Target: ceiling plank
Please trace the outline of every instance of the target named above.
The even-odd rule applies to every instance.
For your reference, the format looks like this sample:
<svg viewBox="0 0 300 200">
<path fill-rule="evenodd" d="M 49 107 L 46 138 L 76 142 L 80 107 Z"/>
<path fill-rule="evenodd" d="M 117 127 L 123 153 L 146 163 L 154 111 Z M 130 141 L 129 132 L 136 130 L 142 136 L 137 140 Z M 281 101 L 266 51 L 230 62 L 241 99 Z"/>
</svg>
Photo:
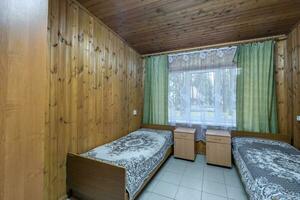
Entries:
<svg viewBox="0 0 300 200">
<path fill-rule="evenodd" d="M 180 48 L 185 48 L 229 42 L 240 40 L 288 33 L 294 24 L 300 20 L 300 0 L 192 0 L 122 0 L 79 0 L 79 2 L 119 35 L 141 54 L 145 54 L 172 50 Z"/>
</svg>

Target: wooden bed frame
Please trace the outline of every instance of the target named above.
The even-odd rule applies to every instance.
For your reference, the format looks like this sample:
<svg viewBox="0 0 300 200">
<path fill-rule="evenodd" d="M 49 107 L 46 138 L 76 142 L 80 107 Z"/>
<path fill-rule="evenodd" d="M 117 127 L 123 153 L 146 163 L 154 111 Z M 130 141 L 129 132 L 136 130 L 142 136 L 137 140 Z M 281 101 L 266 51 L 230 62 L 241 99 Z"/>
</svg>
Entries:
<svg viewBox="0 0 300 200">
<path fill-rule="evenodd" d="M 251 132 L 243 131 L 231 131 L 231 137 L 253 137 L 267 139 L 276 140 L 285 142 L 289 144 L 291 144 L 291 139 L 290 135 L 280 134 L 262 133 Z"/>
<path fill-rule="evenodd" d="M 126 175 L 125 168 L 109 164 L 93 159 L 85 157 L 75 154 L 69 153 L 67 156 L 67 193 L 69 197 L 87 200 L 129 200 L 128 192 L 126 190 Z M 133 198 L 134 199 L 138 196 L 143 189 L 163 164 L 173 152 L 173 147 L 170 147 L 161 163 L 157 166 L 146 180 L 140 189 Z M 168 126 L 160 126 L 153 125 L 149 126 L 141 126 L 144 128 L 148 128 L 164 130 L 169 130 L 173 131 L 174 129 Z"/>
<path fill-rule="evenodd" d="M 141 128 L 147 128 L 161 130 L 169 130 L 173 132 L 175 132 L 173 131 L 177 128 L 175 126 L 167 125 L 153 125 L 147 124 L 143 124 L 142 123 Z"/>
</svg>

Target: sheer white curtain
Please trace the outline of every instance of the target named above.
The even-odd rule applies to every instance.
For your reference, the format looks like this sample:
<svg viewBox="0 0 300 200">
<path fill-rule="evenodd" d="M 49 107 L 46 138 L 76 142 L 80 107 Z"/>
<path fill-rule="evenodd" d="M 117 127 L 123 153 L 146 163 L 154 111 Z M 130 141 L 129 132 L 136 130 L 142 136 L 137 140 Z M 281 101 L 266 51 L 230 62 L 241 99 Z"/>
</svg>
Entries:
<svg viewBox="0 0 300 200">
<path fill-rule="evenodd" d="M 233 62 L 233 58 L 237 47 L 227 47 L 224 48 L 205 50 L 194 52 L 175 54 L 169 55 L 169 93 L 168 97 L 169 101 L 169 123 L 178 125 L 182 124 L 190 126 L 199 127 L 199 131 L 202 132 L 208 127 L 216 127 L 231 128 L 236 126 L 236 79 L 237 71 L 236 66 Z"/>
</svg>

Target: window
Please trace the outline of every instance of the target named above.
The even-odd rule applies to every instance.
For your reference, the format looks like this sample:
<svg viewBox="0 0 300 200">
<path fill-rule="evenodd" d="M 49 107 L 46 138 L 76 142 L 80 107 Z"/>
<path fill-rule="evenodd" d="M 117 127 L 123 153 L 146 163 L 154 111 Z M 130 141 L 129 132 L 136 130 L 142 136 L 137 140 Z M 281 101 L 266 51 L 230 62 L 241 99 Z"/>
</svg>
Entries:
<svg viewBox="0 0 300 200">
<path fill-rule="evenodd" d="M 169 56 L 169 123 L 183 123 L 216 126 L 234 127 L 236 124 L 236 80 L 237 70 L 232 61 L 236 47 L 224 48 L 216 50 L 199 51 L 188 54 L 177 54 Z"/>
</svg>

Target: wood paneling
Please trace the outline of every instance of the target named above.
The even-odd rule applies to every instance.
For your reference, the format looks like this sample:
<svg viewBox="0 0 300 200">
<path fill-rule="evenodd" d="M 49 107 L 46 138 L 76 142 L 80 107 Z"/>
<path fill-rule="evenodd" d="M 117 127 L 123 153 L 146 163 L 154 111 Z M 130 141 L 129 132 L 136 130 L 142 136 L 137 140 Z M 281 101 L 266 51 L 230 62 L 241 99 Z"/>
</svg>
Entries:
<svg viewBox="0 0 300 200">
<path fill-rule="evenodd" d="M 112 141 L 140 127 L 141 121 L 143 101 L 143 68 L 141 56 L 132 49 L 118 36 L 92 15 L 75 1 L 67 0 L 50 0 L 49 9 L 48 37 L 49 41 L 49 66 L 48 70 L 49 88 L 49 107 L 46 121 L 48 132 L 46 139 L 45 199 L 56 199 L 63 198 L 66 193 L 66 156 L 68 152 L 81 153 L 99 145 Z M 137 116 L 132 115 L 134 109 L 137 109 Z"/>
<path fill-rule="evenodd" d="M 294 146 L 295 146 L 300 149 L 300 122 L 296 120 L 296 116 L 300 114 L 300 23 L 296 25 L 288 36 L 288 64 L 292 71 L 292 77 L 291 75 L 292 83 L 292 98 L 291 98 L 293 103 L 291 112 L 292 114 L 292 118 L 290 122 L 292 122 L 293 129 L 293 133 L 292 136 Z"/>
<path fill-rule="evenodd" d="M 128 0 L 124 1 L 116 0 L 79 0 L 79 2 L 120 35 L 142 54 L 208 45 L 267 36 L 288 33 L 291 28 L 300 18 L 300 1 L 294 0 L 287 0 L 283 1 L 273 0 L 265 0 L 261 1 L 253 0 L 228 0 L 224 1 L 220 0 L 187 0 L 183 1 L 173 0 L 166 0 L 162 1 L 158 0 Z"/>
<path fill-rule="evenodd" d="M 1 0 L 0 3 L 0 200 L 25 199 L 39 200 L 43 198 L 43 175 L 44 159 L 45 109 L 46 90 L 47 48 L 47 23 L 48 5 L 46 1 L 40 0 L 30 0 L 26 1 L 18 0 Z"/>
<path fill-rule="evenodd" d="M 196 141 L 196 152 L 197 154 L 201 154 L 205 155 L 206 153 L 206 143 L 202 141 L 198 141 L 197 143 Z"/>
<path fill-rule="evenodd" d="M 284 134 L 292 136 L 292 117 L 293 119 L 292 112 L 293 112 L 292 107 L 292 69 L 290 65 L 288 65 L 287 44 L 287 40 L 281 40 L 277 42 L 275 48 L 275 70 L 276 92 L 277 102 L 278 124 L 278 130 L 280 134 Z"/>
</svg>

